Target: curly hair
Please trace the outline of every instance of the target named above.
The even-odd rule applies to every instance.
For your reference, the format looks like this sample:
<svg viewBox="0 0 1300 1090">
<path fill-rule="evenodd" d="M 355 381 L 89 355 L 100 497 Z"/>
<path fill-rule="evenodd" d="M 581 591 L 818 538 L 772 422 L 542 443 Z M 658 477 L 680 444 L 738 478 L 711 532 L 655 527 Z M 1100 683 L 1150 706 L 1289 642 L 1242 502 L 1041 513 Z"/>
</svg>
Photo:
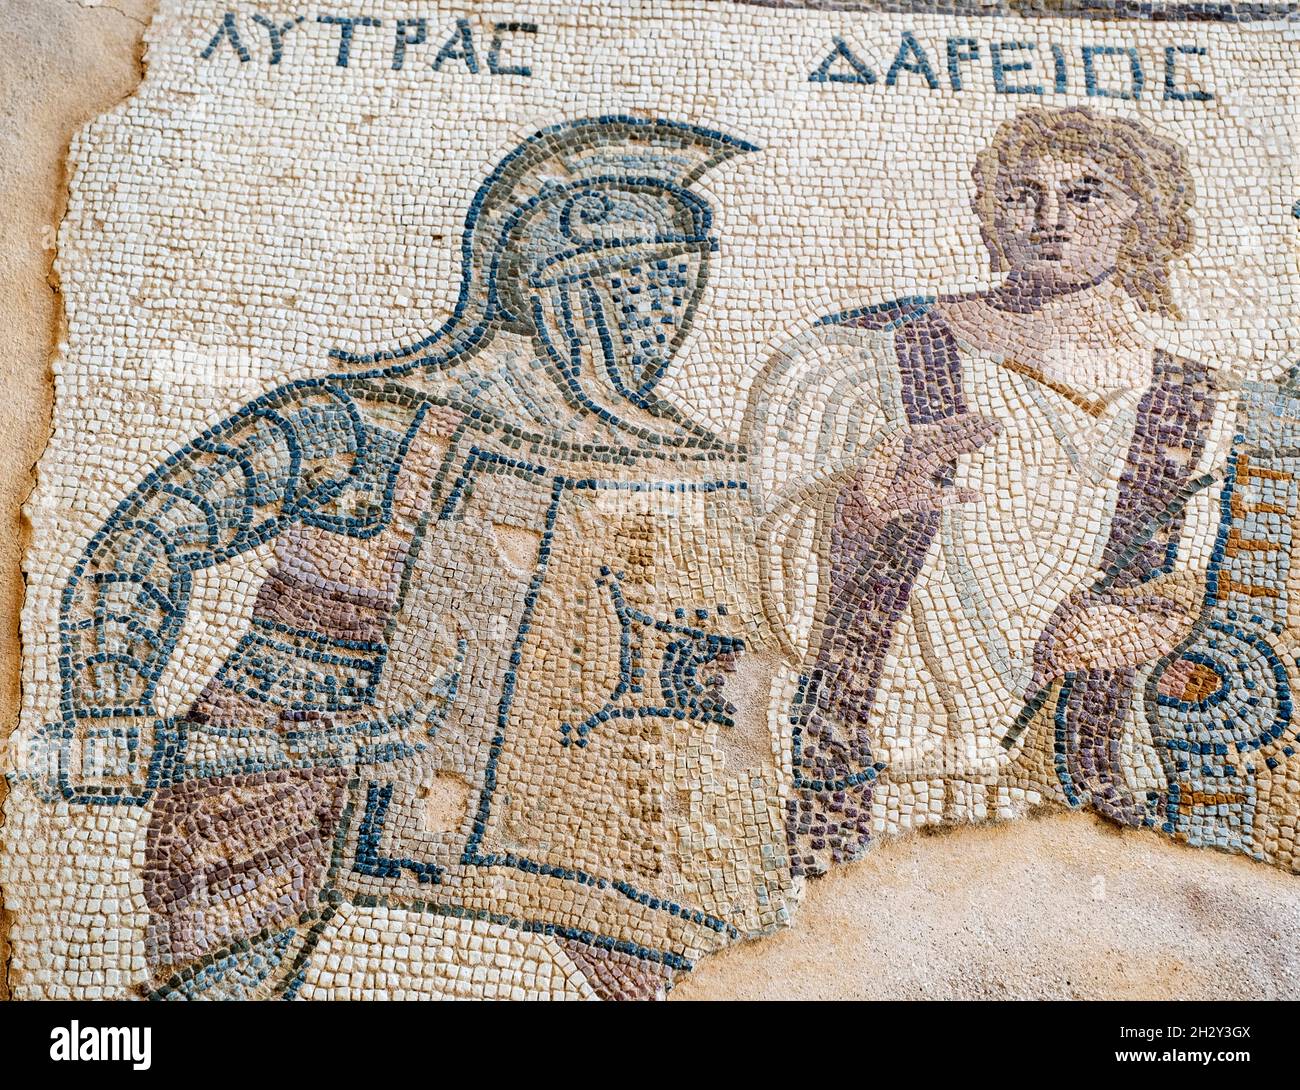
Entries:
<svg viewBox="0 0 1300 1090">
<path fill-rule="evenodd" d="M 1180 318 L 1169 284 L 1171 262 L 1191 250 L 1194 229 L 1189 213 L 1194 200 L 1194 185 L 1183 147 L 1128 119 L 1097 115 L 1085 107 L 1025 109 L 999 126 L 990 145 L 978 154 L 973 170 L 975 187 L 974 208 L 980 220 L 982 237 L 992 256 L 994 271 L 1005 271 L 1010 267 L 995 230 L 996 185 L 1000 176 L 1028 159 L 1046 155 L 1087 156 L 1108 169 L 1140 207 L 1127 226 L 1116 273 L 1117 280 L 1143 310 Z"/>
</svg>

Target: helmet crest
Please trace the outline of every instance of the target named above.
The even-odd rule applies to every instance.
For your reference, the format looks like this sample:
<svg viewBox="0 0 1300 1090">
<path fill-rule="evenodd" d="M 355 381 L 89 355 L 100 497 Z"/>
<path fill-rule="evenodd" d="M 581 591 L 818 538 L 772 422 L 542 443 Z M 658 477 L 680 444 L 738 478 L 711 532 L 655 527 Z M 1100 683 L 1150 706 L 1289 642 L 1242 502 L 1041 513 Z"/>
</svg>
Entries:
<svg viewBox="0 0 1300 1090">
<path fill-rule="evenodd" d="M 552 264 L 561 275 L 564 261 L 611 262 L 645 256 L 648 247 L 708 244 L 709 212 L 707 203 L 687 189 L 699 176 L 738 153 L 757 150 L 755 145 L 701 127 L 675 122 L 613 115 L 569 121 L 537 131 L 502 160 L 479 189 L 468 211 L 462 243 L 462 283 L 454 314 L 441 328 L 409 345 L 365 354 L 333 349 L 330 357 L 347 364 L 378 365 L 371 374 L 395 374 L 420 366 L 446 367 L 487 342 L 502 322 L 520 329 L 526 318 L 513 307 L 508 288 L 518 276 L 537 278 Z"/>
</svg>

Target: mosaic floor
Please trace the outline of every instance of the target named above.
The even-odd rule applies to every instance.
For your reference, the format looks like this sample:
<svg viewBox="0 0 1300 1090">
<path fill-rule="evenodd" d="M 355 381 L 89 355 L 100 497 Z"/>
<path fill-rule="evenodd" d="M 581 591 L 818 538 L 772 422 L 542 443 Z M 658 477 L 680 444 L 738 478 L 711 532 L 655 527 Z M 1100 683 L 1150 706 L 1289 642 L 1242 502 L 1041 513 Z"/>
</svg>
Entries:
<svg viewBox="0 0 1300 1090">
<path fill-rule="evenodd" d="M 23 697 L 0 866 L 12 926 L 14 994 L 25 997 L 658 999 L 714 952 L 794 924 L 807 881 L 896 835 L 1064 809 L 1296 872 L 1300 789 L 1294 704 L 1300 444 L 1296 25 L 1265 5 L 1040 12 L 950 4 L 581 3 L 544 0 L 497 14 L 395 0 L 287 13 L 174 0 L 153 21 L 141 90 L 77 137 L 57 262 L 69 328 L 56 360 L 55 426 L 30 506 Z"/>
</svg>

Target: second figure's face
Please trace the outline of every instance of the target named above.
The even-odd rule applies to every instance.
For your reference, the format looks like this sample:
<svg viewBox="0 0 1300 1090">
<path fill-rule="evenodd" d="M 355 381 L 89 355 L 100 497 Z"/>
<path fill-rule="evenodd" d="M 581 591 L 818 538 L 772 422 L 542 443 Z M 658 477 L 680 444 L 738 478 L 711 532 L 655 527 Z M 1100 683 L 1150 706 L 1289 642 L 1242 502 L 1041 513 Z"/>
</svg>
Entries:
<svg viewBox="0 0 1300 1090">
<path fill-rule="evenodd" d="M 1112 173 L 1090 156 L 1045 155 L 1023 160 L 1003 171 L 997 181 L 994 224 L 997 240 L 1013 275 L 1032 284 L 1035 289 L 1049 295 L 1069 291 L 1100 281 L 1116 270 L 1129 226 L 1139 204 Z"/>
</svg>

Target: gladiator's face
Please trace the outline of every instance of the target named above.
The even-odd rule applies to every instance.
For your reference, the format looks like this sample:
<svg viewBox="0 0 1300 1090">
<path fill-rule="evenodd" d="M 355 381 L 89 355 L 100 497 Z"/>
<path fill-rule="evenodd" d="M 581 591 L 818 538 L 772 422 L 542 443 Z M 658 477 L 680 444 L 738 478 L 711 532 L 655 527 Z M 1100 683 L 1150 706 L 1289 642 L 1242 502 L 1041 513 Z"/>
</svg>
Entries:
<svg viewBox="0 0 1300 1090">
<path fill-rule="evenodd" d="M 705 202 L 680 188 L 644 180 L 613 178 L 593 180 L 564 188 L 539 204 L 519 227 L 512 242 L 514 284 L 506 298 L 511 310 L 531 327 L 542 351 L 551 359 L 561 380 L 598 407 L 616 406 L 619 400 L 645 407 L 686 333 L 707 278 L 709 254 L 714 245 L 708 234 L 710 217 Z"/>
<path fill-rule="evenodd" d="M 644 403 L 662 377 L 688 329 L 689 322 L 705 281 L 705 255 L 688 249 L 665 248 L 585 279 L 583 285 L 584 323 L 595 325 L 601 339 L 601 359 L 609 380 L 622 395 L 634 403 Z"/>
<path fill-rule="evenodd" d="M 1014 276 L 1048 294 L 1074 290 L 1106 279 L 1119 266 L 1130 225 L 1140 204 L 1102 163 L 1090 156 L 1064 153 L 1035 156 L 1007 166 L 998 176 L 993 225 L 999 247 Z"/>
</svg>

